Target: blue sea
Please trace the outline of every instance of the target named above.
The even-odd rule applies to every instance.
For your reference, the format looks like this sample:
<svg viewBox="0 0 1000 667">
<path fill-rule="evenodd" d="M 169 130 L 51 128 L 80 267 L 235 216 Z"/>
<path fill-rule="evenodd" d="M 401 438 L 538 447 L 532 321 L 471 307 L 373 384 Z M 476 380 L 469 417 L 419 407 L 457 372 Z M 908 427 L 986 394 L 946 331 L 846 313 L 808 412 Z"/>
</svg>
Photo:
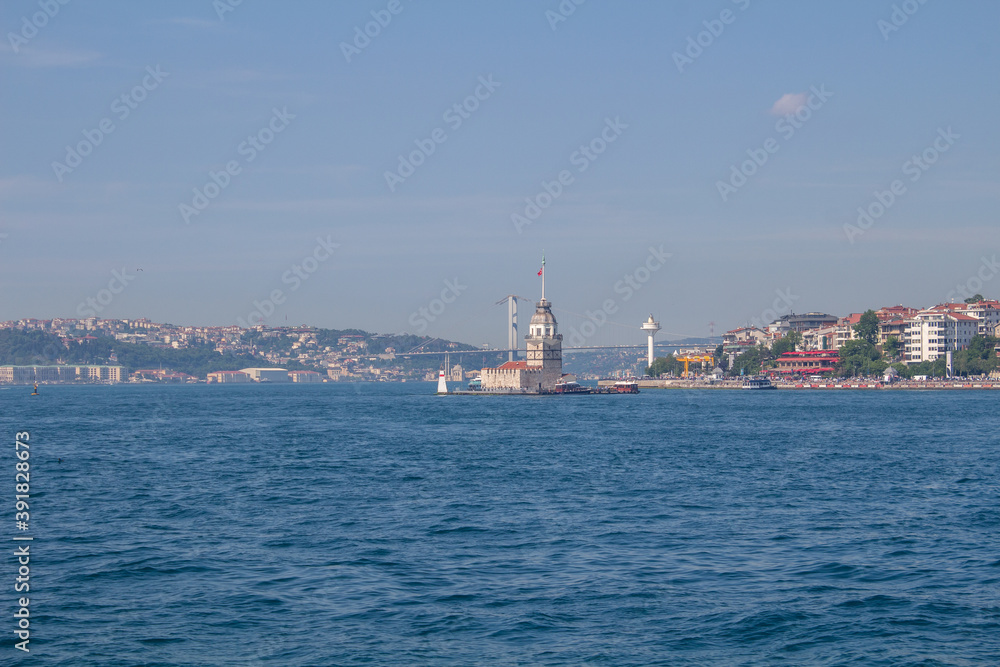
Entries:
<svg viewBox="0 0 1000 667">
<path fill-rule="evenodd" d="M 771 392 L 647 390 L 638 395 L 522 397 L 434 396 L 434 383 L 228 386 L 44 386 L 35 398 L 27 386 L 0 389 L 8 501 L 7 540 L 19 534 L 14 527 L 14 432 L 31 432 L 31 654 L 14 650 L 16 558 L 3 557 L 2 665 L 997 665 L 1000 654 L 1000 392 Z"/>
</svg>

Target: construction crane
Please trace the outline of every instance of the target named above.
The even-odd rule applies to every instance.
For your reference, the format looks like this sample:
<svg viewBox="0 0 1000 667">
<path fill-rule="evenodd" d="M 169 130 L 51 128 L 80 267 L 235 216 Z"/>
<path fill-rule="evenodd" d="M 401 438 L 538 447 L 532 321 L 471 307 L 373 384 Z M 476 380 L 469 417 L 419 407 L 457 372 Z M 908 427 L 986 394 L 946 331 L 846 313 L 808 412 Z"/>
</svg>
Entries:
<svg viewBox="0 0 1000 667">
<path fill-rule="evenodd" d="M 713 364 L 714 362 L 714 357 L 710 355 L 686 355 L 679 357 L 675 357 L 676 360 L 684 362 L 684 371 L 683 378 L 689 378 L 689 362 L 699 362 Z"/>
</svg>

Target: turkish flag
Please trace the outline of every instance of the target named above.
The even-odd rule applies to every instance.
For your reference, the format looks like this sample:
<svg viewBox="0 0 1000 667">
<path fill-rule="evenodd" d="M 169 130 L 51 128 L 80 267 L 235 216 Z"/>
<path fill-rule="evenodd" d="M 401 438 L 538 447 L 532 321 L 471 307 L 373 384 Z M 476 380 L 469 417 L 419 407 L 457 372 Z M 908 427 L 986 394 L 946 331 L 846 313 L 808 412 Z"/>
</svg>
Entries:
<svg viewBox="0 0 1000 667">
<path fill-rule="evenodd" d="M 543 270 L 544 269 L 540 268 L 537 274 L 538 276 L 542 276 L 543 272 Z"/>
</svg>

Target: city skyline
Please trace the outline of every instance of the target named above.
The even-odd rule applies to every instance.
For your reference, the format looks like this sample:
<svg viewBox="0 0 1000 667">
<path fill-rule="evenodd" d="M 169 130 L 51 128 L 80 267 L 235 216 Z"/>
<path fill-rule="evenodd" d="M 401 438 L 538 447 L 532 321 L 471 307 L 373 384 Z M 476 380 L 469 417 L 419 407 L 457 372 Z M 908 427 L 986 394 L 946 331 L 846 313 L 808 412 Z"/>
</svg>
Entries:
<svg viewBox="0 0 1000 667">
<path fill-rule="evenodd" d="M 63 317 L 141 318 L 192 326 L 234 326 L 261 311 L 268 326 L 297 325 L 427 335 L 504 348 L 506 308 L 493 304 L 507 294 L 539 295 L 537 269 L 545 249 L 548 293 L 557 306 L 583 314 L 614 301 L 614 320 L 637 327 L 653 312 L 667 334 L 702 337 L 750 322 L 781 301 L 789 311 L 851 312 L 900 303 L 926 307 L 977 293 L 996 299 L 998 179 L 995 70 L 1000 54 L 991 34 L 1000 10 L 990 3 L 848 2 L 830 6 L 736 2 L 614 5 L 570 1 L 475 6 L 387 0 L 348 6 L 307 3 L 279 7 L 229 1 L 95 7 L 34 1 L 6 3 L 1 10 L 0 70 L 9 93 L 2 108 L 4 156 L 0 174 L 0 270 L 5 288 L 0 320 Z"/>
</svg>

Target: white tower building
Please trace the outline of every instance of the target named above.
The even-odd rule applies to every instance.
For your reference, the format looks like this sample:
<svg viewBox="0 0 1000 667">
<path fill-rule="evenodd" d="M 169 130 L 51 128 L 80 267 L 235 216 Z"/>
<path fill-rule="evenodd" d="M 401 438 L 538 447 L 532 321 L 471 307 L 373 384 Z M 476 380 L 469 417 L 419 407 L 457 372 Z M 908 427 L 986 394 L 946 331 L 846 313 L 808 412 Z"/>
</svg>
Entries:
<svg viewBox="0 0 1000 667">
<path fill-rule="evenodd" d="M 652 315 L 650 313 L 648 320 L 642 324 L 641 329 L 644 331 L 648 331 L 648 366 L 652 366 L 654 359 L 654 336 L 660 329 L 660 323 L 654 320 Z"/>
<path fill-rule="evenodd" d="M 542 373 L 539 389 L 548 390 L 553 389 L 562 376 L 562 363 L 561 350 L 562 334 L 557 333 L 557 322 L 551 311 L 551 303 L 545 299 L 545 261 L 543 256 L 541 273 L 542 281 L 542 292 L 540 301 L 536 305 L 536 310 L 529 324 L 529 333 L 525 337 L 527 350 L 526 359 L 528 369 L 540 369 Z"/>
</svg>

